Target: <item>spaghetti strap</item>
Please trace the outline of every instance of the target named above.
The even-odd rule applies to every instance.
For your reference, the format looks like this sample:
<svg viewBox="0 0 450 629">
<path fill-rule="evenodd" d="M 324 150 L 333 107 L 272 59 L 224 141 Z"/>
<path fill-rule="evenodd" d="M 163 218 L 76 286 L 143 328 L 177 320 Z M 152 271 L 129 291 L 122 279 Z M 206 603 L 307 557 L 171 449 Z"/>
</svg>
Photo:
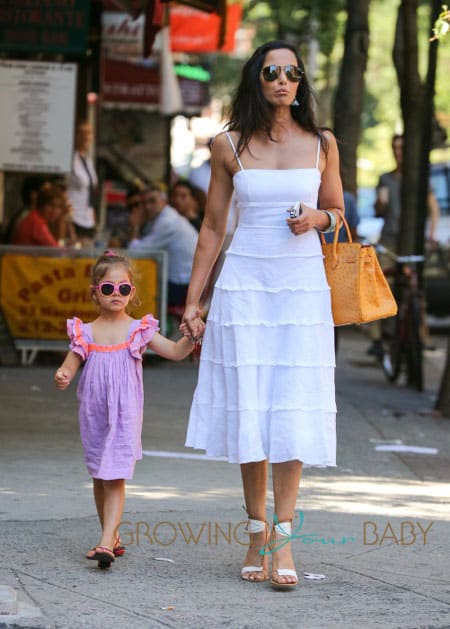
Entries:
<svg viewBox="0 0 450 629">
<path fill-rule="evenodd" d="M 231 136 L 229 132 L 225 131 L 226 136 L 232 148 L 235 157 L 238 163 L 241 170 L 244 170 L 242 163 L 238 155 L 235 145 Z"/>
<path fill-rule="evenodd" d="M 321 144 L 320 135 L 318 138 L 317 154 L 315 168 L 319 169 L 320 152 L 321 148 Z"/>
</svg>

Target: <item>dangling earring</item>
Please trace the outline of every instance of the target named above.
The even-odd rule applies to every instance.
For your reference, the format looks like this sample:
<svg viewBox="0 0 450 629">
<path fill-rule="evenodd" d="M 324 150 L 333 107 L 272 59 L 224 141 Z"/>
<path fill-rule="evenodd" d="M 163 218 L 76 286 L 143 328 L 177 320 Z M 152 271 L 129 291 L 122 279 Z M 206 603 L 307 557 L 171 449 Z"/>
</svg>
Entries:
<svg viewBox="0 0 450 629">
<path fill-rule="evenodd" d="M 300 105 L 297 99 L 298 98 L 295 98 L 291 105 L 291 106 L 298 107 Z"/>
</svg>

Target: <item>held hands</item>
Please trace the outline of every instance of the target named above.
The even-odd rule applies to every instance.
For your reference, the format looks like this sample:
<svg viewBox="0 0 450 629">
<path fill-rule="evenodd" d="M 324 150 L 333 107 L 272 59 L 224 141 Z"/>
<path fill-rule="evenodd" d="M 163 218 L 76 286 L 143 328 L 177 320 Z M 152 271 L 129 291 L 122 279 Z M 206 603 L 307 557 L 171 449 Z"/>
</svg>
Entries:
<svg viewBox="0 0 450 629">
<path fill-rule="evenodd" d="M 294 235 L 299 235 L 305 233 L 313 228 L 324 229 L 329 222 L 329 217 L 323 212 L 314 208 L 307 206 L 302 202 L 300 205 L 300 215 L 295 218 L 288 218 L 287 223 L 290 230 Z"/>
<path fill-rule="evenodd" d="M 57 370 L 55 374 L 55 380 L 56 386 L 59 390 L 63 390 L 67 388 L 71 381 L 70 376 L 70 372 L 66 369 L 62 367 Z"/>
<path fill-rule="evenodd" d="M 179 329 L 185 337 L 187 337 L 194 342 L 198 342 L 203 336 L 205 328 L 205 324 L 201 318 L 199 309 L 195 306 L 187 306 L 184 313 L 182 322 Z"/>
</svg>

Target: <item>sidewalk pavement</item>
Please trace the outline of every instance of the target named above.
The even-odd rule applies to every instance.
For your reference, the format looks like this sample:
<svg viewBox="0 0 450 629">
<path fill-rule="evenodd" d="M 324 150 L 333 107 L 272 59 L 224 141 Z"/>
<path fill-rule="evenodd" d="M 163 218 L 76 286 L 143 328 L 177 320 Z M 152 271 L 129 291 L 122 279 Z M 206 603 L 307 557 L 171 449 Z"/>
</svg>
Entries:
<svg viewBox="0 0 450 629">
<path fill-rule="evenodd" d="M 86 550 L 98 542 L 98 526 L 78 436 L 75 386 L 63 393 L 56 391 L 52 381 L 55 365 L 0 369 L 0 505 L 1 547 L 0 585 L 9 586 L 18 594 L 19 614 L 0 615 L 0 625 L 40 628 L 151 628 L 155 627 L 240 628 L 428 628 L 450 627 L 449 521 L 450 419 L 435 418 L 431 410 L 445 356 L 441 337 L 437 351 L 426 355 L 426 391 L 422 394 L 400 385 L 388 385 L 379 368 L 365 352 L 369 342 L 360 329 L 342 329 L 337 367 L 338 419 L 338 468 L 304 470 L 298 500 L 297 538 L 292 544 L 298 571 L 325 575 L 323 580 L 302 579 L 294 592 L 274 592 L 267 583 L 244 583 L 238 576 L 245 550 L 244 517 L 239 467 L 220 461 L 179 457 L 194 454 L 183 446 L 189 405 L 196 379 L 196 367 L 188 360 L 176 364 L 146 356 L 144 373 L 146 397 L 143 445 L 148 454 L 137 464 L 135 478 L 129 484 L 121 535 L 128 550 L 107 572 L 83 558 Z M 436 454 L 377 451 L 376 446 L 403 445 L 437 449 Z M 7 601 L 0 591 L 0 612 Z M 268 518 L 274 512 L 270 496 Z"/>
</svg>

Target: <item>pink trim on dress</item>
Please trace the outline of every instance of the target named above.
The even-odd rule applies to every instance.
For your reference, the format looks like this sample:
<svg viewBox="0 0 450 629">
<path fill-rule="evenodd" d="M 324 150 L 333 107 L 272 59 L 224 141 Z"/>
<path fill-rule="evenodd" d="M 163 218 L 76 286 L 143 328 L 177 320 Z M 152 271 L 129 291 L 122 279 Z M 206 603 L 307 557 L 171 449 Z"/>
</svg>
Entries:
<svg viewBox="0 0 450 629">
<path fill-rule="evenodd" d="M 134 331 L 130 334 L 129 345 L 130 352 L 133 357 L 138 358 L 142 358 L 142 353 L 150 342 L 155 333 L 159 330 L 159 322 L 151 314 L 147 314 L 141 319 L 140 323 Z"/>
<path fill-rule="evenodd" d="M 83 335 L 83 323 L 77 316 L 72 319 L 67 320 L 67 332 L 69 337 L 71 341 L 70 346 L 71 351 L 77 353 L 84 359 L 86 359 L 89 352 L 89 346 Z"/>
<path fill-rule="evenodd" d="M 112 345 L 100 345 L 93 343 L 88 343 L 88 350 L 91 351 L 104 352 L 104 353 L 108 352 L 112 352 L 122 350 L 127 348 L 129 344 L 128 342 Z"/>
</svg>

